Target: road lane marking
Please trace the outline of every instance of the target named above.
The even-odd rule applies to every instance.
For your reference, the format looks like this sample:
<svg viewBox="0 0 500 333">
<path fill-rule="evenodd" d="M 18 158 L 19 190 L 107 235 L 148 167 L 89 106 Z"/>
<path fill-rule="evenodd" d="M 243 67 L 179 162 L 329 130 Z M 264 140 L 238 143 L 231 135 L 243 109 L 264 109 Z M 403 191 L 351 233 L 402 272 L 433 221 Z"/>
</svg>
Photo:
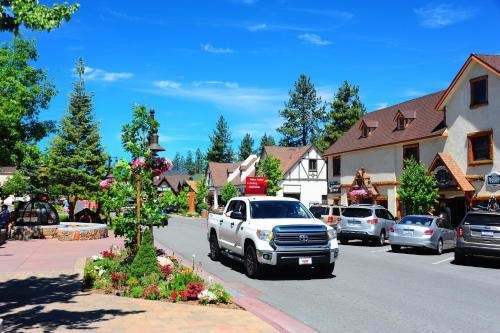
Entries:
<svg viewBox="0 0 500 333">
<path fill-rule="evenodd" d="M 449 261 L 454 259 L 454 257 L 451 257 L 444 259 L 440 261 L 432 263 L 434 265 L 439 264 L 444 262 Z"/>
</svg>

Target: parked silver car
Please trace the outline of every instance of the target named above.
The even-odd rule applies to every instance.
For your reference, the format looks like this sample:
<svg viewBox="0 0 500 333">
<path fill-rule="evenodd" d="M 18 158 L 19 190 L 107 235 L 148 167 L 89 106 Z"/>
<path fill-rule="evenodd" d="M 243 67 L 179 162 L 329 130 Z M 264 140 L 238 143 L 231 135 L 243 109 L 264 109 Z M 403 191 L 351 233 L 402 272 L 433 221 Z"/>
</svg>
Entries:
<svg viewBox="0 0 500 333">
<path fill-rule="evenodd" d="M 443 218 L 427 215 L 407 215 L 398 223 L 390 228 L 389 237 L 389 241 L 394 252 L 400 251 L 401 246 L 426 248 L 433 249 L 438 255 L 442 254 L 445 249 L 451 249 L 455 247 L 456 238 L 455 234 L 455 230 L 447 220 Z"/>
<path fill-rule="evenodd" d="M 382 206 L 378 205 L 364 204 L 359 204 L 355 205 L 351 205 L 343 210 L 341 218 L 341 222 L 337 225 L 338 239 L 342 244 L 347 244 L 350 239 L 360 239 L 366 242 L 372 240 L 379 246 L 383 246 L 390 229 L 395 223 L 395 218 L 389 211 Z"/>
</svg>

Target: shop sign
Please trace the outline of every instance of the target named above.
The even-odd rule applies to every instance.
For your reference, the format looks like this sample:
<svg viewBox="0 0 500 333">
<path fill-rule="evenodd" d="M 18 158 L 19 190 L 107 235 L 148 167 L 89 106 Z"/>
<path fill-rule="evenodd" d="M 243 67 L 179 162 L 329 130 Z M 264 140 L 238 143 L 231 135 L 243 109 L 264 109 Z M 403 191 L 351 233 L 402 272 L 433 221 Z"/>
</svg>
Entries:
<svg viewBox="0 0 500 333">
<path fill-rule="evenodd" d="M 487 175 L 486 176 L 486 185 L 492 187 L 496 187 L 500 186 L 500 174 L 495 172 L 493 172 Z"/>
<path fill-rule="evenodd" d="M 434 172 L 435 178 L 438 184 L 441 188 L 449 186 L 452 181 L 452 178 L 448 169 L 444 166 L 439 166 L 435 168 Z"/>
<path fill-rule="evenodd" d="M 337 181 L 329 181 L 328 184 L 328 193 L 331 194 L 341 194 L 341 186 L 339 182 Z"/>
<path fill-rule="evenodd" d="M 267 178 L 265 177 L 246 177 L 245 195 L 266 195 L 267 193 Z"/>
</svg>

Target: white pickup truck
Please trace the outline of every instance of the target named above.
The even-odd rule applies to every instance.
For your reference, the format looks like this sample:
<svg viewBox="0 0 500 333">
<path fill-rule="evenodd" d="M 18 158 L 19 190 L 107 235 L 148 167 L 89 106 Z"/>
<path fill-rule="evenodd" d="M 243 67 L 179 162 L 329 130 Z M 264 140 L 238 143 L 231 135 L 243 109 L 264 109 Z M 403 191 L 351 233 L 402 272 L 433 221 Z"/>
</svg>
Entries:
<svg viewBox="0 0 500 333">
<path fill-rule="evenodd" d="M 264 265 L 273 266 L 310 266 L 323 275 L 332 275 L 339 252 L 335 230 L 314 217 L 304 205 L 297 199 L 260 196 L 254 197 L 237 197 L 230 200 L 225 207 L 223 214 L 209 214 L 207 238 L 210 244 L 210 255 L 213 260 L 218 260 L 222 254 L 243 262 L 245 267 L 247 276 L 255 278 L 261 275 Z"/>
</svg>

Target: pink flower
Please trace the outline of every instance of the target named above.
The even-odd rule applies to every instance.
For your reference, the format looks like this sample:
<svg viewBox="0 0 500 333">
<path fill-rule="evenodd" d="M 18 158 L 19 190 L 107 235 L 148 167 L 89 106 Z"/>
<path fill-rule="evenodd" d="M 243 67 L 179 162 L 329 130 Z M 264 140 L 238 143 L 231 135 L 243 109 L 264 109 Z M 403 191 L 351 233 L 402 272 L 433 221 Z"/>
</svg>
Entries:
<svg viewBox="0 0 500 333">
<path fill-rule="evenodd" d="M 136 159 L 131 162 L 132 167 L 135 169 L 144 167 L 146 165 L 145 160 L 145 158 L 141 157 Z"/>
<path fill-rule="evenodd" d="M 173 163 L 169 160 L 163 157 L 155 157 L 153 160 L 152 170 L 155 175 L 159 175 L 164 172 L 172 169 L 173 167 Z"/>
<path fill-rule="evenodd" d="M 108 190 L 111 185 L 114 181 L 115 180 L 111 178 L 107 178 L 109 179 L 106 179 L 100 182 L 100 185 L 99 183 L 100 188 L 104 190 Z"/>
</svg>

